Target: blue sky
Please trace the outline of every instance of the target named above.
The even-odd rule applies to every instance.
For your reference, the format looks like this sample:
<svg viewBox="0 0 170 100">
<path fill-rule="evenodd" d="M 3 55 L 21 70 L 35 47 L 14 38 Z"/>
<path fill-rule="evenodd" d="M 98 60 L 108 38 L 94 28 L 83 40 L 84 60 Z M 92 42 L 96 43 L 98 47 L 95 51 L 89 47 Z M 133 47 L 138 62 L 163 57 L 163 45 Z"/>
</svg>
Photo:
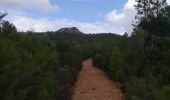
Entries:
<svg viewBox="0 0 170 100">
<path fill-rule="evenodd" d="M 112 9 L 116 9 L 121 10 L 123 7 L 126 0 L 52 0 L 49 2 L 52 2 L 54 4 L 58 4 L 60 9 L 59 8 L 59 12 L 54 16 L 61 18 L 68 18 L 74 20 L 76 19 L 78 21 L 88 22 L 103 21 L 103 18 L 108 12 L 114 10 Z"/>
<path fill-rule="evenodd" d="M 98 33 L 109 32 L 119 34 L 123 34 L 126 32 L 131 33 L 133 28 L 131 24 L 134 19 L 136 14 L 136 10 L 134 8 L 135 0 L 0 0 L 0 11 L 8 12 L 8 16 L 4 20 L 9 20 L 11 22 L 17 27 L 18 31 L 26 31 L 32 29 L 32 30 L 37 32 L 54 31 L 64 27 L 78 27 L 82 32 L 87 33 Z M 170 0 L 167 1 L 170 2 Z"/>
</svg>

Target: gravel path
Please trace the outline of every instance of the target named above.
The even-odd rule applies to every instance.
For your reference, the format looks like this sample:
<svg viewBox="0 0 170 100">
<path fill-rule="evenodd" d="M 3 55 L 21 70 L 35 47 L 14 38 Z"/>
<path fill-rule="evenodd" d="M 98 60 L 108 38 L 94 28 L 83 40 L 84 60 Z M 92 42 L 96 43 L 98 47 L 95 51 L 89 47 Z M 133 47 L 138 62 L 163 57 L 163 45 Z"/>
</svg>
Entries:
<svg viewBox="0 0 170 100">
<path fill-rule="evenodd" d="M 73 100 L 123 100 L 123 95 L 121 91 L 116 85 L 115 83 L 108 79 L 104 72 L 94 67 L 93 67 L 92 63 L 92 59 L 89 59 L 83 62 L 83 66 L 82 70 L 79 75 L 78 77 L 78 81 L 77 81 L 73 90 L 72 99 Z"/>
</svg>

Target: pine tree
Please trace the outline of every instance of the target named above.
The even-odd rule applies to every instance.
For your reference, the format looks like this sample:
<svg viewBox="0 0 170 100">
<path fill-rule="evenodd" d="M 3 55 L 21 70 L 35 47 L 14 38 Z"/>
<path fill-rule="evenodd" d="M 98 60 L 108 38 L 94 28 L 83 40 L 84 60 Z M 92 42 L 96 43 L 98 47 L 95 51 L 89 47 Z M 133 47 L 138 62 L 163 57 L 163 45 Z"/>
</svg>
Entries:
<svg viewBox="0 0 170 100">
<path fill-rule="evenodd" d="M 162 10 L 164 10 L 166 8 L 167 4 L 167 2 L 166 4 L 167 0 L 150 0 L 150 4 L 151 3 L 154 16 L 157 17 L 161 15 L 162 15 Z"/>
<path fill-rule="evenodd" d="M 136 0 L 137 4 L 136 3 L 135 8 L 137 11 L 138 12 L 136 16 L 136 19 L 142 20 L 143 19 L 149 20 L 151 18 L 160 16 L 162 14 L 162 10 L 166 8 L 167 4 L 167 0 Z"/>
<path fill-rule="evenodd" d="M 151 7 L 150 0 L 136 0 L 137 4 L 136 3 L 135 8 L 137 11 L 138 12 L 136 16 L 136 19 L 144 19 L 142 18 L 147 19 L 148 19 L 148 18 L 151 14 Z"/>
<path fill-rule="evenodd" d="M 4 13 L 0 12 L 0 34 L 2 32 L 2 28 L 3 20 L 2 20 L 7 14 L 8 13 Z"/>
</svg>

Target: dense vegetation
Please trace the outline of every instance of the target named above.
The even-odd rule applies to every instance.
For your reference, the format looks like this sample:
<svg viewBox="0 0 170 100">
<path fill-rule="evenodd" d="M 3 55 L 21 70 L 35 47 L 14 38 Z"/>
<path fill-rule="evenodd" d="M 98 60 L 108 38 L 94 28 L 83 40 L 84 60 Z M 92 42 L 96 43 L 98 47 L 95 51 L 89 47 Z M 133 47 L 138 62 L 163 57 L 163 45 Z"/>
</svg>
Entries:
<svg viewBox="0 0 170 100">
<path fill-rule="evenodd" d="M 15 26 L 9 22 L 1 19 L 7 15 L 2 13 L 0 15 L 0 90 L 0 99 L 3 100 L 70 100 L 70 89 L 75 81 L 78 73 L 81 68 L 81 62 L 87 58 L 93 58 L 93 62 L 96 67 L 100 68 L 106 72 L 110 78 L 117 81 L 125 94 L 127 100 L 170 100 L 170 86 L 170 36 L 170 7 L 166 5 L 166 0 L 136 0 L 137 2 L 136 8 L 138 12 L 136 19 L 136 23 L 134 23 L 134 31 L 130 37 L 126 32 L 123 36 L 112 34 L 93 34 L 71 33 L 65 33 L 49 32 L 41 33 L 27 32 L 23 33 L 17 32 Z"/>
<path fill-rule="evenodd" d="M 137 2 L 136 8 L 138 12 L 137 19 L 136 23 L 134 24 L 135 28 L 131 36 L 128 37 L 126 34 L 117 39 L 117 45 L 113 45 L 109 47 L 110 51 L 106 53 L 105 45 L 101 47 L 101 48 L 97 50 L 97 54 L 94 57 L 94 65 L 99 67 L 107 72 L 111 79 L 117 80 L 125 93 L 127 100 L 169 100 L 170 98 L 170 62 L 169 64 L 170 58 L 170 7 L 166 5 L 166 0 L 136 0 Z M 106 45 L 108 45 L 107 41 Z"/>
<path fill-rule="evenodd" d="M 81 54 L 82 52 L 80 43 L 75 40 L 75 38 L 76 34 L 69 35 L 61 34 L 55 35 L 55 33 L 51 34 L 49 33 L 35 33 L 31 32 L 23 33 L 18 33 L 14 25 L 13 25 L 7 21 L 1 20 L 6 14 L 2 13 L 0 18 L 2 23 L 0 29 L 0 99 L 3 100 L 70 100 L 70 90 L 75 80 L 78 73 L 81 68 L 82 56 Z"/>
</svg>

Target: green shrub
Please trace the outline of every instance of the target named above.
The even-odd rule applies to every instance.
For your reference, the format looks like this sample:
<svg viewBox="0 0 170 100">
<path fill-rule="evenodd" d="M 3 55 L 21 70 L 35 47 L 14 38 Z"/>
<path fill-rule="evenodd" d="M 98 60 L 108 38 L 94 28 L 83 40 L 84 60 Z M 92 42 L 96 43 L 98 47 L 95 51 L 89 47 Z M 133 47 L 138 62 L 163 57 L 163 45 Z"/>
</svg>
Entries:
<svg viewBox="0 0 170 100">
<path fill-rule="evenodd" d="M 156 95 L 156 100 L 170 100 L 170 85 L 167 85 L 163 86 L 158 95 L 157 97 Z"/>
</svg>

